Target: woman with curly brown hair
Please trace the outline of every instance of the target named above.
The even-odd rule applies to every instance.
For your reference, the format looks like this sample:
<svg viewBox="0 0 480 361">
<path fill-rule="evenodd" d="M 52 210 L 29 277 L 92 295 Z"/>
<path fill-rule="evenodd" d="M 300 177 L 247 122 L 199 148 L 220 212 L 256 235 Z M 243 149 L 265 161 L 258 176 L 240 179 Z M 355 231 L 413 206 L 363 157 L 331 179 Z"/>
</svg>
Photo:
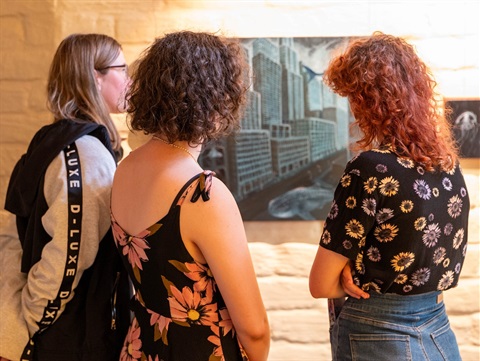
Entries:
<svg viewBox="0 0 480 361">
<path fill-rule="evenodd" d="M 157 39 L 141 57 L 132 76 L 129 110 L 132 128 L 152 135 L 151 140 L 131 153 L 120 165 L 115 176 L 112 194 L 112 225 L 118 248 L 128 269 L 136 291 L 132 304 L 134 316 L 121 356 L 121 360 L 266 360 L 269 348 L 269 324 L 257 283 L 239 210 L 231 193 L 213 172 L 201 168 L 197 161 L 203 144 L 228 134 L 237 128 L 245 100 L 247 66 L 242 48 L 237 41 L 205 33 L 182 31 Z"/>
<path fill-rule="evenodd" d="M 434 90 L 436 84 L 428 68 L 417 55 L 413 47 L 400 38 L 375 32 L 372 36 L 355 40 L 343 54 L 332 60 L 324 75 L 325 82 L 338 94 L 348 98 L 355 121 L 362 134 L 357 143 L 360 153 L 350 160 L 337 187 L 310 276 L 310 291 L 313 296 L 334 299 L 349 296 L 338 314 L 334 313 L 330 332 L 333 360 L 369 359 L 376 360 L 460 360 L 459 350 L 445 311 L 442 292 L 457 285 L 466 252 L 469 204 L 469 199 L 464 179 L 458 164 L 458 157 L 447 120 Z"/>
</svg>

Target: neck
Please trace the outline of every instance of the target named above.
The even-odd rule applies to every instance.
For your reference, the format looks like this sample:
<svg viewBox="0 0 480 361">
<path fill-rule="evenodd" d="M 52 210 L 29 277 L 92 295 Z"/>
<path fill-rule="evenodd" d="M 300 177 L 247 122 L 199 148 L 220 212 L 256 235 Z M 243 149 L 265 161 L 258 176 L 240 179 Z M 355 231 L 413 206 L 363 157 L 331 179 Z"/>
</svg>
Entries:
<svg viewBox="0 0 480 361">
<path fill-rule="evenodd" d="M 185 147 L 182 146 L 174 143 L 171 143 L 155 135 L 152 138 L 152 139 L 160 141 L 172 147 L 185 152 L 188 153 L 193 160 L 198 163 L 198 154 L 196 158 L 191 151 Z"/>
</svg>

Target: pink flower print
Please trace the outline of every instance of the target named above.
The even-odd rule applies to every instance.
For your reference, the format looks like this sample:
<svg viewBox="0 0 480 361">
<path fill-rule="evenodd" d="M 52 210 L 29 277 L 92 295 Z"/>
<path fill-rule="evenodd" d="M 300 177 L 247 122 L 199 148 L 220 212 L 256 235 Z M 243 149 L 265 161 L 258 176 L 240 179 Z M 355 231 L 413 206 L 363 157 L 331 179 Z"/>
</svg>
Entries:
<svg viewBox="0 0 480 361">
<path fill-rule="evenodd" d="M 219 326 L 223 327 L 223 336 L 227 335 L 231 330 L 232 332 L 232 337 L 233 337 L 235 333 L 235 328 L 234 330 L 233 324 L 228 311 L 226 308 L 224 308 L 219 310 L 220 315 L 222 320 L 219 322 Z"/>
<path fill-rule="evenodd" d="M 148 355 L 148 359 L 146 360 L 151 361 L 162 361 L 160 360 L 158 354 L 157 356 L 156 354 L 154 359 L 151 355 Z"/>
<path fill-rule="evenodd" d="M 125 242 L 125 239 L 127 236 L 123 229 L 120 227 L 114 218 L 112 214 L 111 216 L 112 231 L 113 233 L 114 239 L 118 248 L 119 243 L 121 242 Z"/>
<path fill-rule="evenodd" d="M 136 318 L 134 318 L 132 323 L 130 327 L 124 343 L 122 350 L 121 349 L 120 361 L 128 361 L 139 360 L 142 355 L 141 347 L 142 349 L 142 342 L 139 337 L 140 337 L 141 330 L 138 323 Z"/>
<path fill-rule="evenodd" d="M 184 287 L 181 293 L 175 286 L 171 285 L 170 289 L 172 296 L 168 298 L 172 320 L 177 323 L 184 324 L 191 324 L 211 326 L 218 321 L 217 304 L 209 304 L 205 298 L 202 298 L 199 292 L 193 291 L 190 288 Z"/>
<path fill-rule="evenodd" d="M 150 321 L 150 325 L 156 325 L 157 328 L 154 331 L 154 341 L 156 341 L 161 338 L 164 343 L 164 344 L 168 344 L 167 341 L 166 334 L 167 336 L 168 327 L 170 323 L 172 320 L 169 318 L 163 316 L 151 310 L 147 309 L 147 311 L 151 316 Z"/>
<path fill-rule="evenodd" d="M 148 261 L 148 258 L 145 252 L 145 249 L 150 249 L 149 245 L 145 238 L 147 236 L 150 234 L 150 231 L 146 230 L 135 236 L 129 236 L 124 239 L 119 241 L 120 246 L 122 246 L 122 254 L 128 257 L 128 262 L 133 266 L 143 270 L 142 263 Z"/>
<path fill-rule="evenodd" d="M 222 361 L 226 361 L 223 354 L 223 350 L 221 344 L 220 336 L 219 331 L 219 327 L 215 326 L 212 326 L 211 329 L 214 334 L 208 337 L 208 340 L 216 346 L 209 360 L 213 359 Z"/>
<path fill-rule="evenodd" d="M 201 292 L 206 291 L 207 298 L 211 300 L 213 294 L 213 290 L 215 290 L 215 282 L 211 270 L 206 266 L 196 262 L 194 263 L 184 263 L 189 272 L 184 273 L 186 276 L 195 282 L 194 287 L 194 291 Z"/>
</svg>

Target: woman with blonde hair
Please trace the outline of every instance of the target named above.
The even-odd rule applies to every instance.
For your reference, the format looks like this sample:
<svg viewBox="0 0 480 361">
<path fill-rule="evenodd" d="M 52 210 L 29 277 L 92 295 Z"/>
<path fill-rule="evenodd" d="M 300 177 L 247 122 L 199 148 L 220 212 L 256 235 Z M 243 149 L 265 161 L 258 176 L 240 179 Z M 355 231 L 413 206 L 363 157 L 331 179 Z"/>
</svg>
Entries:
<svg viewBox="0 0 480 361">
<path fill-rule="evenodd" d="M 334 316 L 330 334 L 333 360 L 459 360 L 460 356 L 455 337 L 450 327 L 443 301 L 443 292 L 457 285 L 466 253 L 468 223 L 469 199 L 449 125 L 434 90 L 436 85 L 427 66 L 422 62 L 411 45 L 401 38 L 380 33 L 353 41 L 344 53 L 332 60 L 324 75 L 325 82 L 339 95 L 347 97 L 361 135 L 357 145 L 361 152 L 350 160 L 336 189 L 332 206 L 326 222 L 310 275 L 310 291 L 313 296 L 333 299 L 348 296 L 339 313 Z"/>
<path fill-rule="evenodd" d="M 5 209 L 12 214 L 10 225 L 2 230 L 0 240 L 2 269 L 0 284 L 1 301 L 0 312 L 0 355 L 3 359 L 22 360 L 74 361 L 117 360 L 128 325 L 128 281 L 115 248 L 110 228 L 110 192 L 117 160 L 121 154 L 120 137 L 109 114 L 125 111 L 125 94 L 129 84 L 126 62 L 120 44 L 113 38 L 100 34 L 73 34 L 64 39 L 58 47 L 52 62 L 47 85 L 48 107 L 53 115 L 53 123 L 40 129 L 33 138 L 26 152 L 14 168 L 7 191 Z"/>
</svg>

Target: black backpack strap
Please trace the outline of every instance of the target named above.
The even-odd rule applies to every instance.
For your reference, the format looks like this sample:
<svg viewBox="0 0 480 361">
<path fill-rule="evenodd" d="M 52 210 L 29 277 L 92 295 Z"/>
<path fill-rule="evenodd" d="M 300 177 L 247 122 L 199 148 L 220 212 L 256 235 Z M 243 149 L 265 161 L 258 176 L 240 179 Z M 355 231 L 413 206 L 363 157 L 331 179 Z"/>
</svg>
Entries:
<svg viewBox="0 0 480 361">
<path fill-rule="evenodd" d="M 64 152 L 67 174 L 68 200 L 68 219 L 67 242 L 67 254 L 62 282 L 56 298 L 49 301 L 44 311 L 43 317 L 38 323 L 39 329 L 29 341 L 23 352 L 21 359 L 23 361 L 33 360 L 34 341 L 37 335 L 41 333 L 54 323 L 61 305 L 61 301 L 71 296 L 73 283 L 76 274 L 79 255 L 82 226 L 82 215 L 83 211 L 82 196 L 82 182 L 80 160 L 78 151 L 75 142 L 66 147 L 63 151 Z"/>
</svg>

